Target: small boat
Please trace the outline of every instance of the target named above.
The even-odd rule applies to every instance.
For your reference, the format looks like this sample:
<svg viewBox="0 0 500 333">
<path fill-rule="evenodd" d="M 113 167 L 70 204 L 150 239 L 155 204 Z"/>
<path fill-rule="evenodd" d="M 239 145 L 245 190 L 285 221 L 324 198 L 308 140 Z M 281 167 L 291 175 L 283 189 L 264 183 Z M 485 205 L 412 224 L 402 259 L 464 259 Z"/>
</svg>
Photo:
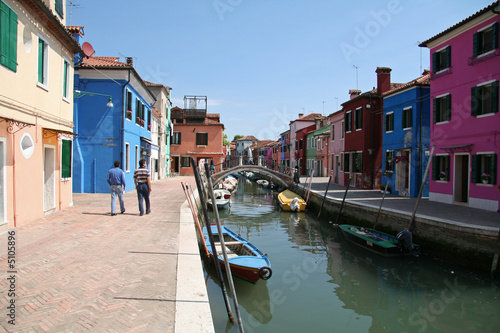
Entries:
<svg viewBox="0 0 500 333">
<path fill-rule="evenodd" d="M 222 226 L 222 232 L 224 239 L 228 259 L 232 274 L 240 278 L 248 281 L 254 283 L 260 279 L 265 280 L 269 279 L 272 275 L 271 264 L 266 255 L 262 253 L 259 249 L 245 239 L 224 226 Z M 224 258 L 219 237 L 218 229 L 216 225 L 210 225 L 214 240 L 219 262 L 222 268 L 225 269 Z M 212 248 L 209 239 L 206 227 L 203 227 L 203 234 L 205 245 L 210 256 L 213 255 Z"/>
<path fill-rule="evenodd" d="M 256 181 L 257 184 L 262 186 L 266 186 L 270 183 L 266 180 L 264 179 L 260 179 Z"/>
<path fill-rule="evenodd" d="M 352 243 L 384 257 L 409 256 L 419 256 L 419 246 L 413 243 L 412 242 L 412 236 L 410 231 L 405 229 L 395 236 L 372 229 L 345 224 L 339 225 L 339 226 L 345 238 Z"/>
<path fill-rule="evenodd" d="M 228 190 L 224 189 L 214 189 L 214 194 L 216 199 L 229 199 L 231 198 L 231 194 Z"/>
<path fill-rule="evenodd" d="M 280 206 L 281 207 L 283 211 L 301 211 L 305 210 L 307 205 L 305 201 L 302 197 L 295 193 L 289 190 L 286 190 L 280 193 L 279 193 L 277 198 Z"/>
<path fill-rule="evenodd" d="M 230 201 L 229 199 L 216 199 L 216 205 L 217 209 L 225 209 L 229 207 Z M 207 199 L 207 203 L 213 210 L 213 206 L 212 201 L 211 199 Z"/>
</svg>

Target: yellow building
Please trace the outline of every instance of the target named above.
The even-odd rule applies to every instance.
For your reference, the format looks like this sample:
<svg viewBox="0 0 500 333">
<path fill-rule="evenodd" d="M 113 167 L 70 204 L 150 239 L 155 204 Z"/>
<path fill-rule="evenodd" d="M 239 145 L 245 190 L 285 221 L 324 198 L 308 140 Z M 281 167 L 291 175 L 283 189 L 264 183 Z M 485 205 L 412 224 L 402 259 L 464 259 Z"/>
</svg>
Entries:
<svg viewBox="0 0 500 333">
<path fill-rule="evenodd" d="M 20 225 L 72 205 L 72 182 L 71 175 L 73 127 L 73 90 L 74 56 L 81 51 L 78 43 L 65 27 L 66 9 L 66 0 L 0 0 L 1 9 L 0 24 L 0 232 Z"/>
</svg>

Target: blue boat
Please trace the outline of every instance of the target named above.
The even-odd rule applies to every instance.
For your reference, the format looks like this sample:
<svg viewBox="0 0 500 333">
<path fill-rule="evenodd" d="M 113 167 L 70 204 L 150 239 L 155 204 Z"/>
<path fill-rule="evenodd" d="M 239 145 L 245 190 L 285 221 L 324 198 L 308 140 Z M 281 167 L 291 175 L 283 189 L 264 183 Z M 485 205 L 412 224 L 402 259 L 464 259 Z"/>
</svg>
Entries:
<svg viewBox="0 0 500 333">
<path fill-rule="evenodd" d="M 269 279 L 272 275 L 271 264 L 267 256 L 260 251 L 259 249 L 239 235 L 235 233 L 226 227 L 222 225 L 222 231 L 228 259 L 232 274 L 240 278 L 248 281 L 254 283 L 260 279 L 265 280 Z M 211 230 L 213 235 L 219 263 L 224 270 L 225 264 L 217 226 L 211 224 Z M 206 227 L 203 227 L 203 235 L 207 253 L 213 257 L 212 247 L 210 243 Z"/>
</svg>

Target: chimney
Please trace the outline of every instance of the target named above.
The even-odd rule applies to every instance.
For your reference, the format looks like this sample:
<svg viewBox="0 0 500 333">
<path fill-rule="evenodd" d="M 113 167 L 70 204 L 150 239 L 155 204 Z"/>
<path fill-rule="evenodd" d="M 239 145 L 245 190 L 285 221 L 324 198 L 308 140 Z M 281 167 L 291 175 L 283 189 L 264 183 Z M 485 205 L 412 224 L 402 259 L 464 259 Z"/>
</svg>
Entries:
<svg viewBox="0 0 500 333">
<path fill-rule="evenodd" d="M 350 97 L 351 100 L 357 97 L 361 94 L 361 90 L 354 89 L 350 89 L 349 91 Z"/>
<path fill-rule="evenodd" d="M 381 95 L 385 92 L 389 90 L 391 85 L 390 80 L 390 73 L 393 69 L 386 67 L 377 67 L 376 71 L 377 75 L 377 95 Z"/>
<path fill-rule="evenodd" d="M 303 117 L 303 113 L 299 113 L 298 115 L 298 119 L 299 118 Z"/>
<path fill-rule="evenodd" d="M 128 65 L 132 67 L 133 67 L 133 57 L 126 57 L 126 61 L 127 65 Z"/>
<path fill-rule="evenodd" d="M 316 117 L 315 120 L 315 125 L 316 129 L 322 128 L 321 127 L 321 119 L 320 117 Z"/>
</svg>

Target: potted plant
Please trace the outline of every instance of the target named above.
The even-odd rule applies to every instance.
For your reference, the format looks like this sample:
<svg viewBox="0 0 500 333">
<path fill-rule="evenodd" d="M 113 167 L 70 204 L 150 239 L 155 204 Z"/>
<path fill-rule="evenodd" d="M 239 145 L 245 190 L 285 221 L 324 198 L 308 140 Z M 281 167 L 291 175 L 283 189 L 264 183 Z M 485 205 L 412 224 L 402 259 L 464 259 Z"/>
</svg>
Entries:
<svg viewBox="0 0 500 333">
<path fill-rule="evenodd" d="M 439 175 L 440 180 L 442 181 L 446 181 L 447 175 L 445 171 L 441 171 Z"/>
<path fill-rule="evenodd" d="M 384 192 L 387 194 L 391 193 L 391 186 L 389 185 L 385 186 L 387 185 L 382 184 L 380 185 L 381 193 L 385 193 Z"/>
<path fill-rule="evenodd" d="M 490 174 L 486 173 L 482 173 L 481 175 L 481 179 L 483 184 L 488 184 L 490 181 Z"/>
</svg>

